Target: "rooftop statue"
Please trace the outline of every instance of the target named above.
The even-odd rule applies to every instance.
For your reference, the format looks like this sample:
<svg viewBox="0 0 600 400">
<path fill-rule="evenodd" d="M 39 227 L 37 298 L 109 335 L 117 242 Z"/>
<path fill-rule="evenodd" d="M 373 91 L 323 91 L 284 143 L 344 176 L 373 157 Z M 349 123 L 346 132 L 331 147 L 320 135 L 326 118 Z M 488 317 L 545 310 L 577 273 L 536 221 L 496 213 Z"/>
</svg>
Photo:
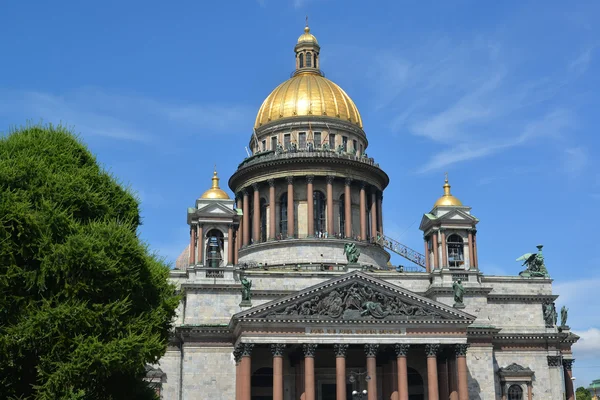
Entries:
<svg viewBox="0 0 600 400">
<path fill-rule="evenodd" d="M 564 305 L 561 309 L 560 314 L 561 312 L 561 325 L 562 327 L 566 327 L 567 325 L 568 312 L 568 308 L 565 306 Z"/>
<path fill-rule="evenodd" d="M 349 264 L 356 264 L 360 255 L 360 250 L 357 248 L 355 243 L 346 243 L 344 246 L 344 253 L 346 256 L 347 260 Z"/>
<path fill-rule="evenodd" d="M 538 253 L 527 253 L 516 259 L 516 261 L 524 261 L 522 265 L 527 268 L 518 275 L 526 277 L 542 277 L 549 278 L 549 275 L 544 263 L 544 258 L 542 253 L 542 249 L 543 245 L 537 245 Z"/>
<path fill-rule="evenodd" d="M 344 153 L 344 146 L 342 145 L 338 145 L 337 149 L 337 153 L 340 155 Z"/>
<path fill-rule="evenodd" d="M 279 143 L 277 143 L 276 150 L 276 154 L 282 154 L 284 151 L 283 146 Z"/>
<path fill-rule="evenodd" d="M 251 297 L 251 293 L 252 281 L 247 279 L 246 277 L 242 277 L 241 279 L 242 289 L 242 304 L 245 304 L 250 303 Z"/>
<path fill-rule="evenodd" d="M 323 145 L 323 149 L 324 151 L 328 151 L 330 150 L 330 146 L 328 142 L 325 142 Z"/>
<path fill-rule="evenodd" d="M 543 306 L 543 315 L 545 323 L 547 327 L 551 327 L 556 326 L 557 322 L 557 314 L 555 306 L 556 305 L 552 302 L 546 302 Z"/>
<path fill-rule="evenodd" d="M 459 279 L 455 282 L 454 282 L 452 287 L 454 292 L 454 300 L 455 302 L 454 307 L 460 308 L 464 307 L 463 299 L 465 291 L 465 289 L 460 279 Z"/>
</svg>

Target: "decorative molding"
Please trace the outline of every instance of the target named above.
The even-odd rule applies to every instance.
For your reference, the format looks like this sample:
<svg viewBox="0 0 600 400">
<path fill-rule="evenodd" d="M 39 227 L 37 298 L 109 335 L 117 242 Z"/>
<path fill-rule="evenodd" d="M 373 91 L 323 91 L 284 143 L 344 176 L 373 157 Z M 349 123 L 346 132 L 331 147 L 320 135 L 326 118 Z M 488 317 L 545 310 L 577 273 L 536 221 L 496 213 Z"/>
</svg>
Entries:
<svg viewBox="0 0 600 400">
<path fill-rule="evenodd" d="M 282 357 L 284 353 L 286 346 L 285 344 L 278 343 L 276 344 L 271 344 L 270 348 L 272 353 L 273 357 Z"/>
<path fill-rule="evenodd" d="M 439 351 L 440 347 L 440 345 L 438 344 L 426 344 L 425 346 L 425 350 L 427 357 L 435 357 Z"/>
<path fill-rule="evenodd" d="M 287 176 L 286 178 L 288 185 L 293 185 L 294 180 L 294 176 Z"/>
<path fill-rule="evenodd" d="M 241 357 L 251 357 L 252 352 L 255 345 L 252 343 L 245 343 L 241 344 L 243 345 L 241 352 Z"/>
<path fill-rule="evenodd" d="M 535 373 L 528 367 L 524 367 L 516 363 L 513 363 L 503 368 L 499 368 L 498 373 L 501 378 L 505 381 L 509 378 L 518 378 L 527 377 L 531 378 Z"/>
<path fill-rule="evenodd" d="M 572 370 L 572 366 L 575 361 L 575 359 L 563 359 L 562 362 L 563 368 L 568 371 L 570 371 Z"/>
<path fill-rule="evenodd" d="M 268 179 L 267 181 L 270 188 L 276 187 L 275 186 L 275 179 Z"/>
<path fill-rule="evenodd" d="M 241 344 L 236 345 L 233 352 L 234 359 L 236 363 L 239 363 L 241 360 L 243 349 L 243 344 L 239 343 Z"/>
<path fill-rule="evenodd" d="M 335 177 L 331 175 L 327 175 L 326 178 L 327 185 L 328 184 L 332 184 L 335 178 Z"/>
<path fill-rule="evenodd" d="M 367 357 L 376 357 L 379 348 L 379 344 L 365 344 L 365 352 Z"/>
<path fill-rule="evenodd" d="M 562 364 L 562 357 L 560 356 L 547 356 L 547 362 L 549 367 L 560 367 Z"/>
<path fill-rule="evenodd" d="M 396 356 L 399 357 L 406 357 L 407 354 L 410 348 L 410 344 L 397 344 L 393 347 L 395 348 Z"/>
<path fill-rule="evenodd" d="M 458 357 L 465 357 L 468 349 L 470 345 L 468 344 L 458 344 L 454 346 L 455 354 Z"/>
<path fill-rule="evenodd" d="M 316 352 L 317 346 L 319 345 L 312 343 L 314 344 L 303 344 L 303 348 L 304 356 L 307 357 L 314 357 Z"/>
<path fill-rule="evenodd" d="M 334 344 L 334 350 L 337 358 L 338 357 L 346 357 L 347 352 L 349 345 L 347 344 Z"/>
<path fill-rule="evenodd" d="M 252 185 L 254 192 L 258 192 L 260 188 L 260 187 L 259 183 L 252 183 Z"/>
<path fill-rule="evenodd" d="M 314 180 L 315 176 L 313 175 L 307 175 L 306 178 L 307 184 L 312 184 Z"/>
</svg>

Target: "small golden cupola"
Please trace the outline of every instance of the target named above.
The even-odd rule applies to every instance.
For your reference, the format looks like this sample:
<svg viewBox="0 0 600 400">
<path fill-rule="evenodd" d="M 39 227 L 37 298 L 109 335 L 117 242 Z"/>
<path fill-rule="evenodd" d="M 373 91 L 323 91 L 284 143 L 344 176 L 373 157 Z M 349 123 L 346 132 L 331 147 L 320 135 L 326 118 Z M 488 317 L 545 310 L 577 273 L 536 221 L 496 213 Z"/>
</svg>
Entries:
<svg viewBox="0 0 600 400">
<path fill-rule="evenodd" d="M 308 25 L 308 18 L 304 29 L 304 33 L 299 36 L 298 41 L 294 49 L 296 54 L 296 74 L 304 72 L 316 72 L 319 70 L 320 62 L 319 55 L 320 47 L 316 38 L 313 34 L 310 33 L 310 29 Z"/>
<path fill-rule="evenodd" d="M 463 206 L 462 202 L 457 198 L 452 195 L 450 189 L 451 187 L 448 180 L 448 175 L 446 174 L 445 180 L 445 184 L 443 185 L 444 193 L 435 203 L 434 208 L 438 207 L 453 206 Z"/>
<path fill-rule="evenodd" d="M 217 173 L 216 168 L 215 168 L 212 179 L 212 187 L 204 193 L 201 197 L 203 199 L 230 199 L 229 195 L 219 187 L 219 179 Z"/>
</svg>

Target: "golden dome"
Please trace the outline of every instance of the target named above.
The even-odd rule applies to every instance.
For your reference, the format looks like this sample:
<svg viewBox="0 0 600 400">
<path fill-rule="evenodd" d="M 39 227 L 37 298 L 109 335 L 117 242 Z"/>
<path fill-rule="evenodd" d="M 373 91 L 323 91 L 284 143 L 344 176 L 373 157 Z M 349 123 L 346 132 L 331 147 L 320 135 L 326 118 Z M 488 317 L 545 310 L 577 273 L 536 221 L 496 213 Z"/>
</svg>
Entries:
<svg viewBox="0 0 600 400">
<path fill-rule="evenodd" d="M 310 29 L 307 25 L 304 29 L 304 33 L 303 34 L 299 36 L 297 43 L 299 44 L 307 42 L 311 42 L 315 44 L 319 44 L 315 36 L 310 33 Z"/>
<path fill-rule="evenodd" d="M 216 169 L 215 170 L 212 179 L 212 187 L 204 193 L 201 197 L 203 199 L 230 199 L 227 193 L 220 189 L 218 184 L 219 180 Z"/>
<path fill-rule="evenodd" d="M 444 195 L 442 196 L 435 202 L 434 207 L 445 206 L 463 206 L 462 202 L 457 198 L 452 195 L 450 191 L 451 186 L 449 185 L 447 175 L 445 179 L 444 190 Z"/>
<path fill-rule="evenodd" d="M 319 72 L 307 71 L 302 71 L 278 86 L 264 101 L 258 112 L 255 124 L 255 128 L 280 119 L 301 116 L 325 116 L 339 119 L 353 123 L 362 128 L 362 119 L 356 106 L 350 97 L 336 84 L 322 76 Z"/>
</svg>

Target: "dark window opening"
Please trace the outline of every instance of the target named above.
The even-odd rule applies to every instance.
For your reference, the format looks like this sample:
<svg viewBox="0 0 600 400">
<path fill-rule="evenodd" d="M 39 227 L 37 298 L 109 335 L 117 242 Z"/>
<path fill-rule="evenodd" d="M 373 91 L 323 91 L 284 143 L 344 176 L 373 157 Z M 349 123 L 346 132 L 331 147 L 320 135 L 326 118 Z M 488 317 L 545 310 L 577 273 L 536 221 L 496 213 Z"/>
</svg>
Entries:
<svg viewBox="0 0 600 400">
<path fill-rule="evenodd" d="M 282 237 L 287 237 L 288 228 L 287 217 L 287 192 L 280 196 L 280 211 L 279 215 L 280 219 L 279 227 L 279 231 Z"/>
<path fill-rule="evenodd" d="M 307 53 L 306 58 L 306 66 L 307 68 L 311 68 L 312 66 L 312 57 L 311 53 Z"/>
<path fill-rule="evenodd" d="M 318 190 L 313 193 L 314 226 L 315 232 L 320 232 L 322 233 L 326 231 L 326 210 L 325 212 L 326 204 L 326 199 L 324 194 Z"/>
<path fill-rule="evenodd" d="M 300 54 L 299 57 L 299 68 L 303 68 L 304 66 L 304 58 L 303 54 Z"/>
<path fill-rule="evenodd" d="M 321 132 L 314 132 L 314 142 L 315 148 L 321 148 Z"/>
<path fill-rule="evenodd" d="M 306 147 L 306 133 L 304 132 L 300 132 L 298 136 L 299 144 L 299 149 L 305 149 Z"/>
<path fill-rule="evenodd" d="M 463 240 L 461 236 L 456 234 L 453 234 L 448 237 L 447 242 L 447 246 L 449 267 L 460 267 L 464 265 L 464 253 L 463 255 L 464 247 Z"/>
</svg>

